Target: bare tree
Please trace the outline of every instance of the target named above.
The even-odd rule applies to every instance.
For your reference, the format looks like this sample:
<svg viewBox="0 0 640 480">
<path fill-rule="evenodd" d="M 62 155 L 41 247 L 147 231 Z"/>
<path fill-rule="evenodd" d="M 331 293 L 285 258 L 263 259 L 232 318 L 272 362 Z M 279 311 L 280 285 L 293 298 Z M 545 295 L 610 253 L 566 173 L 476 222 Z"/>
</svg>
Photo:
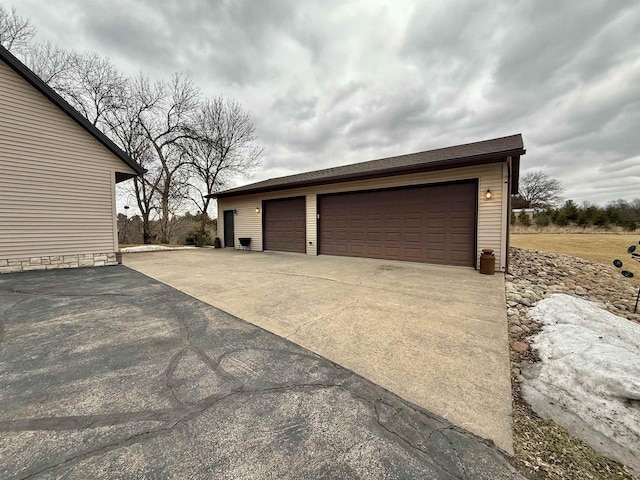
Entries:
<svg viewBox="0 0 640 480">
<path fill-rule="evenodd" d="M 94 125 L 99 127 L 107 134 L 135 161 L 147 170 L 145 174 L 134 178 L 130 187 L 140 213 L 143 242 L 149 244 L 154 236 L 152 232 L 155 214 L 159 215 L 160 242 L 168 243 L 180 209 L 186 200 L 193 201 L 202 215 L 200 230 L 203 238 L 208 220 L 208 210 L 212 200 L 206 197 L 222 188 L 238 175 L 248 175 L 260 162 L 261 150 L 256 144 L 255 129 L 248 115 L 236 102 L 215 98 L 202 104 L 200 94 L 190 78 L 177 74 L 167 82 L 150 83 L 143 75 L 134 81 L 126 79 L 107 58 L 91 52 L 79 53 L 65 51 L 49 43 L 31 44 L 36 31 L 27 20 L 0 5 L 0 43 L 22 56 L 26 64 Z"/>
<path fill-rule="evenodd" d="M 54 78 L 55 82 L 52 86 L 77 110 L 95 126 L 102 125 L 108 113 L 123 108 L 127 100 L 127 80 L 107 58 L 92 52 L 79 53 L 73 52 L 67 56 L 66 62 L 61 61 L 53 63 L 59 65 L 60 69 L 64 68 L 63 72 Z M 47 58 L 56 59 L 55 55 L 49 54 Z"/>
<path fill-rule="evenodd" d="M 518 196 L 524 201 L 526 207 L 540 209 L 548 209 L 559 205 L 563 199 L 562 195 L 564 188 L 559 180 L 550 177 L 541 171 L 533 171 L 521 176 L 519 184 L 519 192 Z"/>
<path fill-rule="evenodd" d="M 157 210 L 158 198 L 158 185 L 160 178 L 157 172 L 157 166 L 154 158 L 150 151 L 145 150 L 136 156 L 130 156 L 140 165 L 148 171 L 142 175 L 134 177 L 128 187 L 129 190 L 134 196 L 141 220 L 142 238 L 144 244 L 148 244 L 152 242 L 154 236 L 152 230 L 152 217 Z"/>
<path fill-rule="evenodd" d="M 31 24 L 29 19 L 18 16 L 15 7 L 8 11 L 4 6 L 0 5 L 0 44 L 22 59 L 27 66 L 46 83 L 55 88 L 54 81 L 69 70 L 69 54 L 65 51 L 49 42 L 41 43 L 32 43 L 37 30 Z"/>
<path fill-rule="evenodd" d="M 186 153 L 188 157 L 188 166 L 190 173 L 190 199 L 196 206 L 201 216 L 199 231 L 199 238 L 202 242 L 205 237 L 209 206 L 212 200 L 207 196 L 220 190 L 238 175 L 247 176 L 259 165 L 262 150 L 256 143 L 255 128 L 248 113 L 234 100 L 226 100 L 220 96 L 202 103 L 194 124 L 194 136 L 186 144 Z"/>
<path fill-rule="evenodd" d="M 193 137 L 192 121 L 199 102 L 199 93 L 190 78 L 175 74 L 168 83 L 160 82 L 151 85 L 148 80 L 142 77 L 136 82 L 136 94 L 144 107 L 140 111 L 138 121 L 159 163 L 155 179 L 152 183 L 159 196 L 160 202 L 160 243 L 170 243 L 169 221 L 173 205 L 184 196 L 184 185 L 179 181 L 185 177 L 180 174 L 186 165 L 183 144 Z"/>
<path fill-rule="evenodd" d="M 31 25 L 30 20 L 17 15 L 15 7 L 8 11 L 4 6 L 0 5 L 0 44 L 8 50 L 14 53 L 23 54 L 29 49 L 32 40 L 37 30 Z"/>
<path fill-rule="evenodd" d="M 152 235 L 151 217 L 156 209 L 157 199 L 161 177 L 158 171 L 157 160 L 139 120 L 141 113 L 148 107 L 135 93 L 136 89 L 131 83 L 127 83 L 127 90 L 126 99 L 122 107 L 116 110 L 106 111 L 105 122 L 111 136 L 128 155 L 141 166 L 147 170 L 144 174 L 133 178 L 128 188 L 135 198 L 141 220 L 142 238 L 144 244 L 151 243 Z"/>
<path fill-rule="evenodd" d="M 32 45 L 24 55 L 25 64 L 46 83 L 59 92 L 61 90 L 58 84 L 66 81 L 65 77 L 71 66 L 71 56 L 64 50 L 48 42 Z"/>
</svg>

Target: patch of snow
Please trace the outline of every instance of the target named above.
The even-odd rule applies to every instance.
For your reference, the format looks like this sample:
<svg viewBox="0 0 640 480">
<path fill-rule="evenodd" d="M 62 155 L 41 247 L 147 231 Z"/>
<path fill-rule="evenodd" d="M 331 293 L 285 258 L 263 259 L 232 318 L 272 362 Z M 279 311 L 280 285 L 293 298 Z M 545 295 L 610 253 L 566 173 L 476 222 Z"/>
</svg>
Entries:
<svg viewBox="0 0 640 480">
<path fill-rule="evenodd" d="M 172 250 L 194 249 L 198 247 L 192 246 L 185 246 L 171 247 L 160 245 L 139 245 L 141 246 L 125 247 L 119 250 L 124 253 L 139 252 L 161 251 Z"/>
<path fill-rule="evenodd" d="M 529 310 L 529 316 L 544 325 L 543 330 L 533 337 L 532 346 L 538 350 L 541 361 L 523 370 L 525 380 L 522 386 L 523 396 L 540 416 L 553 420 L 600 452 L 625 464 L 638 474 L 640 470 L 640 325 L 606 311 L 594 303 L 564 294 L 554 294 Z"/>
</svg>

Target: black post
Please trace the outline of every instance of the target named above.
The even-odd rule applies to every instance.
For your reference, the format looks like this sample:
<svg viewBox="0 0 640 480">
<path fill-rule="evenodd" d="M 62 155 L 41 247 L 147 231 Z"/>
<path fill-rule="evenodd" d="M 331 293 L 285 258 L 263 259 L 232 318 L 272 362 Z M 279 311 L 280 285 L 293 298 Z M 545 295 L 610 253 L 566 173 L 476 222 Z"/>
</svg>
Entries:
<svg viewBox="0 0 640 480">
<path fill-rule="evenodd" d="M 639 288 L 635 304 L 634 311 L 634 315 L 637 311 L 637 309 L 640 298 L 640 288 Z"/>
</svg>

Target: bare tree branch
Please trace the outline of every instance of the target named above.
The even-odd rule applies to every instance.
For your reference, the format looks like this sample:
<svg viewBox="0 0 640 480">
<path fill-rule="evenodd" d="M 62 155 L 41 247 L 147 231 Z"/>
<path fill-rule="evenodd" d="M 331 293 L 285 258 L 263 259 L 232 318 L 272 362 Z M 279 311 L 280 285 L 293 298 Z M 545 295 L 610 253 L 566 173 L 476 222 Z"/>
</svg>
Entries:
<svg viewBox="0 0 640 480">
<path fill-rule="evenodd" d="M 94 125 L 101 125 L 107 113 L 124 107 L 127 93 L 126 80 L 109 59 L 90 52 L 80 53 L 74 52 L 68 55 L 68 64 L 65 74 L 57 77 L 53 87 L 77 110 Z"/>
<path fill-rule="evenodd" d="M 157 209 L 159 184 L 161 180 L 161 173 L 155 156 L 139 121 L 140 112 L 148 106 L 137 96 L 133 94 L 134 90 L 132 83 L 128 81 L 127 86 L 128 92 L 125 96 L 124 103 L 120 109 L 108 111 L 105 117 L 105 122 L 112 137 L 131 158 L 148 171 L 144 174 L 134 178 L 130 188 L 142 218 L 142 233 L 143 243 L 150 243 L 152 239 L 151 224 L 151 216 Z"/>
<path fill-rule="evenodd" d="M 541 171 L 533 171 L 523 175 L 520 179 L 519 192 L 518 196 L 522 199 L 527 207 L 539 209 L 548 209 L 559 205 L 563 199 L 562 195 L 564 188 L 559 180 L 550 177 Z"/>
<path fill-rule="evenodd" d="M 8 50 L 18 54 L 24 54 L 29 48 L 32 40 L 37 30 L 31 25 L 30 20 L 17 15 L 15 7 L 10 11 L 0 4 L 0 44 Z"/>
<path fill-rule="evenodd" d="M 220 190 L 237 176 L 249 176 L 260 163 L 262 149 L 256 145 L 255 127 L 246 111 L 234 100 L 226 100 L 221 96 L 206 101 L 202 104 L 193 124 L 193 136 L 185 145 L 185 155 L 189 158 L 188 167 L 191 173 L 190 187 L 191 193 L 190 198 L 201 214 L 200 239 L 204 238 L 211 198 L 207 196 Z"/>
<path fill-rule="evenodd" d="M 170 238 L 170 217 L 172 209 L 184 198 L 186 176 L 181 174 L 186 164 L 186 160 L 183 154 L 184 149 L 182 144 L 193 138 L 193 119 L 199 103 L 200 93 L 189 78 L 176 74 L 168 83 L 158 82 L 152 85 L 147 79 L 142 78 L 137 81 L 135 94 L 143 107 L 138 112 L 138 122 L 159 163 L 157 180 L 152 185 L 160 197 L 160 227 L 161 243 L 168 243 Z"/>
<path fill-rule="evenodd" d="M 71 57 L 67 52 L 60 48 L 55 46 L 49 42 L 34 45 L 25 53 L 24 58 L 26 65 L 46 83 L 50 85 L 54 90 L 59 91 L 58 82 L 65 82 L 64 77 L 70 68 L 71 62 Z"/>
</svg>

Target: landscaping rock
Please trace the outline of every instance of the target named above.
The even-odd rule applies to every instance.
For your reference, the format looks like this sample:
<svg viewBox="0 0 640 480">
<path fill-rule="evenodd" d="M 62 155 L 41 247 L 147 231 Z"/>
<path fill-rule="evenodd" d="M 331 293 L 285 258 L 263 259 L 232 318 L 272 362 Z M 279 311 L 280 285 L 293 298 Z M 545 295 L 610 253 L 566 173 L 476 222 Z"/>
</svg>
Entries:
<svg viewBox="0 0 640 480">
<path fill-rule="evenodd" d="M 514 341 L 512 342 L 511 343 L 511 348 L 515 351 L 520 353 L 524 353 L 528 351 L 530 346 L 526 343 L 518 341 Z"/>
<path fill-rule="evenodd" d="M 521 335 L 526 332 L 521 328 L 522 327 L 515 325 L 511 325 L 513 326 L 509 326 L 509 333 L 515 336 L 517 336 Z M 516 342 L 519 343 L 521 342 Z"/>
<path fill-rule="evenodd" d="M 615 267 L 596 263 L 571 256 L 511 247 L 509 252 L 510 272 L 505 275 L 505 283 L 510 351 L 512 387 L 514 400 L 514 442 L 517 460 L 532 471 L 532 478 L 564 479 L 579 480 L 607 478 L 626 479 L 637 479 L 624 466 L 603 456 L 570 435 L 552 421 L 543 419 L 536 415 L 522 398 L 520 385 L 531 368 L 523 368 L 538 361 L 537 351 L 530 348 L 530 337 L 541 329 L 541 325 L 527 316 L 528 310 L 541 300 L 555 293 L 563 293 L 600 303 L 604 309 L 635 322 L 640 322 L 640 313 L 632 314 L 638 289 L 637 285 L 622 277 Z M 534 476 L 544 471 L 544 476 Z"/>
<path fill-rule="evenodd" d="M 541 300 L 555 293 L 564 293 L 588 299 L 602 304 L 608 310 L 636 322 L 640 321 L 640 315 L 632 313 L 638 288 L 621 276 L 615 267 L 596 263 L 570 256 L 539 251 L 510 248 L 510 272 L 505 276 L 506 286 L 507 313 L 510 325 L 530 325 L 529 320 L 525 319 L 527 310 Z"/>
</svg>

